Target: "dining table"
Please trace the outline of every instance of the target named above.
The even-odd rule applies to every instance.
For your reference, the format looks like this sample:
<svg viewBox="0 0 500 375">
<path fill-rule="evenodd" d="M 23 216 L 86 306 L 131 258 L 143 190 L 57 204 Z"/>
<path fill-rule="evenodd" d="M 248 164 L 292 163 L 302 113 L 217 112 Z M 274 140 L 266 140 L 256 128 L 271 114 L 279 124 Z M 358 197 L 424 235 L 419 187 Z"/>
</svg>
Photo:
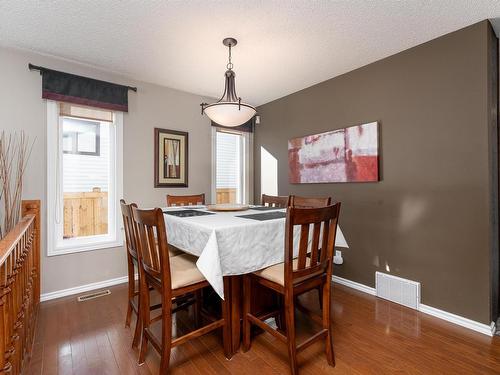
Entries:
<svg viewBox="0 0 500 375">
<path fill-rule="evenodd" d="M 250 206 L 246 211 L 235 211 L 225 212 L 208 210 L 206 206 L 179 206 L 163 208 L 168 244 L 197 257 L 196 266 L 220 297 L 224 299 L 229 298 L 230 302 L 231 337 L 233 353 L 238 350 L 240 342 L 242 300 L 241 299 L 241 276 L 280 263 L 284 261 L 284 248 L 286 209 L 266 206 Z M 348 247 L 346 240 L 338 225 L 335 246 L 344 248 Z M 295 230 L 294 235 L 294 243 L 298 244 L 301 230 Z M 230 290 L 224 290 L 224 277 L 229 279 Z"/>
</svg>

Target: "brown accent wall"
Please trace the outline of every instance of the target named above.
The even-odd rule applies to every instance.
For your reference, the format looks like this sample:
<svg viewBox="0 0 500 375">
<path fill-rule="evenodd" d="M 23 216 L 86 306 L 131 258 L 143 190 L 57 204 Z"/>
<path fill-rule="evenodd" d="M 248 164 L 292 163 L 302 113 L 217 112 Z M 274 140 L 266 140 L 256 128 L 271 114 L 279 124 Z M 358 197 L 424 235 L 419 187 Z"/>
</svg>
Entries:
<svg viewBox="0 0 500 375">
<path fill-rule="evenodd" d="M 492 270 L 490 266 L 495 210 L 490 211 L 491 191 L 496 188 L 491 155 L 496 146 L 489 128 L 496 127 L 496 101 L 492 101 L 491 81 L 496 64 L 491 63 L 491 51 L 497 41 L 488 20 L 468 27 L 259 107 L 262 122 L 255 128 L 255 198 L 260 197 L 260 146 L 264 147 L 278 159 L 278 194 L 295 194 L 311 196 L 329 195 L 342 202 L 341 226 L 351 248 L 343 251 L 344 265 L 335 267 L 336 275 L 374 287 L 375 270 L 422 282 L 422 303 L 488 324 L 491 320 L 490 301 Z M 287 140 L 294 137 L 340 128 L 371 121 L 380 121 L 381 181 L 376 183 L 313 184 L 289 184 L 287 173 Z"/>
</svg>

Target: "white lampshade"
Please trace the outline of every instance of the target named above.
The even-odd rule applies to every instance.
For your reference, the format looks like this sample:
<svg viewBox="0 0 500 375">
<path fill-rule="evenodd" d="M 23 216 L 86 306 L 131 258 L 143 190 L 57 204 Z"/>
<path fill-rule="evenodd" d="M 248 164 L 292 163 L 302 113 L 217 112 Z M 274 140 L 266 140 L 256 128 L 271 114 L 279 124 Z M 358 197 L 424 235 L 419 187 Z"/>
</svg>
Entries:
<svg viewBox="0 0 500 375">
<path fill-rule="evenodd" d="M 213 104 L 209 105 L 204 108 L 204 113 L 214 122 L 222 126 L 235 127 L 243 124 L 250 120 L 256 113 L 255 108 L 247 104 L 243 103 L 239 104 L 238 102 L 218 102 Z"/>
</svg>

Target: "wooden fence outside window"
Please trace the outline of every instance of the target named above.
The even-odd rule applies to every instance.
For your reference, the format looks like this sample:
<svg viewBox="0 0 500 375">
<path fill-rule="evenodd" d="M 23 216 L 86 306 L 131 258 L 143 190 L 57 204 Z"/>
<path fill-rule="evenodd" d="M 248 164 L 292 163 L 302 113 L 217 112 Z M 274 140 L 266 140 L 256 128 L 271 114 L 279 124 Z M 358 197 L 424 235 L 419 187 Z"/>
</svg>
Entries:
<svg viewBox="0 0 500 375">
<path fill-rule="evenodd" d="M 83 236 L 88 236 L 104 234 L 108 234 L 108 193 L 97 190 L 89 192 L 64 193 L 64 238 L 69 238 Z"/>
<path fill-rule="evenodd" d="M 216 191 L 216 203 L 219 204 L 232 203 L 236 203 L 236 195 L 237 189 L 233 188 L 217 188 Z"/>
</svg>

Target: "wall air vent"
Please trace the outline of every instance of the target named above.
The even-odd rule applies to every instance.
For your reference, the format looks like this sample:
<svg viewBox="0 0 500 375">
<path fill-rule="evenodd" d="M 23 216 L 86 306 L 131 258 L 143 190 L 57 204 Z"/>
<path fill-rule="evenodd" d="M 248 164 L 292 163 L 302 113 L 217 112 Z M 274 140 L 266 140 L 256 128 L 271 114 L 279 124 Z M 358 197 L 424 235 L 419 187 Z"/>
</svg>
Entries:
<svg viewBox="0 0 500 375">
<path fill-rule="evenodd" d="M 100 291 L 94 292 L 91 293 L 82 295 L 77 297 L 78 302 L 81 302 L 93 299 L 111 294 L 110 290 L 104 290 Z"/>
<path fill-rule="evenodd" d="M 376 295 L 381 298 L 418 310 L 420 302 L 420 283 L 402 278 L 379 272 L 376 272 Z"/>
</svg>

